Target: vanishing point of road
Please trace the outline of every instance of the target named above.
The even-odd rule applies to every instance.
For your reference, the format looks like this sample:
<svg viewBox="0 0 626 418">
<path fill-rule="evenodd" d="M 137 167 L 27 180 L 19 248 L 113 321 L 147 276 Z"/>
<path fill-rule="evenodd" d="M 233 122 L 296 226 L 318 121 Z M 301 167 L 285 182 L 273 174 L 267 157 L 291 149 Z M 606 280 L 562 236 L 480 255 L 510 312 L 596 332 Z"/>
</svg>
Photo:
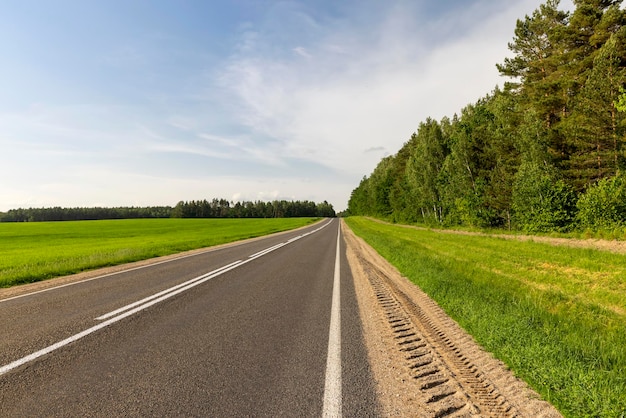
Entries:
<svg viewBox="0 0 626 418">
<path fill-rule="evenodd" d="M 345 258 L 345 246 L 337 220 L 327 220 L 305 228 L 113 273 L 41 292 L 0 300 L 0 416 L 300 416 L 377 416 L 380 412 L 363 337 L 351 271 Z"/>
</svg>

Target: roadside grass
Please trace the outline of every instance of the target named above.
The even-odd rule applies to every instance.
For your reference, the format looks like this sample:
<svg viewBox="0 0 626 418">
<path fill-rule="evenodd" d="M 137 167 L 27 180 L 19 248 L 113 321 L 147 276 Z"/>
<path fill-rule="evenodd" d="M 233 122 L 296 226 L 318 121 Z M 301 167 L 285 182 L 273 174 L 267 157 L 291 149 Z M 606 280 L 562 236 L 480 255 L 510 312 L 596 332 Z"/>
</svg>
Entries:
<svg viewBox="0 0 626 418">
<path fill-rule="evenodd" d="M 514 372 L 568 417 L 626 417 L 626 256 L 607 252 L 482 236 L 449 234 L 380 223 L 360 217 L 350 217 L 345 220 L 353 230 L 429 295 L 485 348 L 507 364 Z"/>
<path fill-rule="evenodd" d="M 0 288 L 18 284 L 38 281 L 100 267 L 115 265 L 200 248 L 212 246 L 296 228 L 318 220 L 313 218 L 272 218 L 268 219 L 147 219 L 17 223 L 0 223 Z"/>
</svg>

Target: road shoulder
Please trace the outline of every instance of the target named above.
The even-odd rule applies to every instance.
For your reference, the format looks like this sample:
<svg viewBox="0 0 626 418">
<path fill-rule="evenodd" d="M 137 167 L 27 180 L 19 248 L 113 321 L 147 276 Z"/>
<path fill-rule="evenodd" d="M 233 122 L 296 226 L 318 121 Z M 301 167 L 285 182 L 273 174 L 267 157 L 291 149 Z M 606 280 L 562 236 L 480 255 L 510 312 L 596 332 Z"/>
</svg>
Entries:
<svg viewBox="0 0 626 418">
<path fill-rule="evenodd" d="M 485 351 L 420 289 L 410 282 L 343 223 L 344 238 L 347 246 L 347 257 L 353 274 L 369 359 L 381 407 L 385 416 L 505 416 L 560 417 L 559 412 L 514 375 L 504 364 Z"/>
</svg>

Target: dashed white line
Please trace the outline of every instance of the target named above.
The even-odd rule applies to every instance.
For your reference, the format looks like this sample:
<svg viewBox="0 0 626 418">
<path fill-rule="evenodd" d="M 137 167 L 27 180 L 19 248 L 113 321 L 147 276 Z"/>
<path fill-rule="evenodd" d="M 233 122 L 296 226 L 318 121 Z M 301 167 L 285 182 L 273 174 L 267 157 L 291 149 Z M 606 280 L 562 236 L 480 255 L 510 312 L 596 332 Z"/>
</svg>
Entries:
<svg viewBox="0 0 626 418">
<path fill-rule="evenodd" d="M 151 267 L 180 260 L 191 257 L 193 257 L 219 250 L 221 248 L 210 248 L 206 250 L 192 253 L 165 260 L 155 262 L 145 265 L 135 267 L 114 272 L 82 280 L 40 290 L 7 298 L 3 299 L 0 299 L 0 303 L 7 302 L 12 300 L 31 296 L 46 292 L 52 291 L 66 287 L 80 284 L 108 277 Z M 310 234 L 318 231 L 330 224 L 333 221 L 331 221 L 314 230 L 291 239 L 286 243 L 290 243 Z M 233 246 L 240 245 L 240 243 L 235 242 L 226 244 L 226 245 Z"/>
<path fill-rule="evenodd" d="M 0 376 L 10 371 L 50 353 L 108 326 L 178 294 L 182 293 L 211 279 L 243 265 L 284 246 L 293 241 L 291 241 L 276 245 L 260 252 L 254 254 L 245 260 L 241 260 L 237 261 L 173 287 L 138 301 L 96 318 L 98 320 L 106 320 L 90 328 L 40 350 L 0 367 Z M 312 233 L 319 231 L 331 223 L 332 221 L 325 224 L 321 227 L 308 233 L 298 236 L 301 238 Z"/>
</svg>

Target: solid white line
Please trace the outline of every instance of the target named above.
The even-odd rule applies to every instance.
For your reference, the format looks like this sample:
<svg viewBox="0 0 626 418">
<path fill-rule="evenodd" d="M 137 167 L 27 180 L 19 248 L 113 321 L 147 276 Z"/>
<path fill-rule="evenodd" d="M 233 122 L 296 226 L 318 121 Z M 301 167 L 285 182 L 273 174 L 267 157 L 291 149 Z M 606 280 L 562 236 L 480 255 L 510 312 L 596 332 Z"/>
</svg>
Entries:
<svg viewBox="0 0 626 418">
<path fill-rule="evenodd" d="M 244 264 L 249 260 L 232 265 L 231 267 L 222 269 L 216 273 L 209 275 L 203 275 L 201 280 L 195 282 L 185 287 L 176 290 L 119 315 L 72 336 L 65 339 L 15 361 L 4 366 L 0 367 L 0 376 L 14 369 L 78 340 L 114 323 L 119 321 L 178 294 L 190 289 L 237 267 Z"/>
<path fill-rule="evenodd" d="M 230 264 L 175 286 L 120 308 L 94 319 L 97 320 L 104 320 L 116 315 L 127 310 L 178 289 L 196 282 L 208 276 L 216 277 L 217 273 L 221 273 L 232 270 L 231 266 L 239 266 L 267 254 L 291 243 L 303 237 L 309 233 L 296 237 L 284 242 L 280 243 L 249 256 L 244 263 L 241 259 Z M 315 230 L 312 232 L 317 232 L 324 227 Z M 330 222 L 324 225 L 324 226 L 328 225 Z"/>
<path fill-rule="evenodd" d="M 134 271 L 180 260 L 201 255 L 220 250 L 221 248 L 211 248 L 204 251 L 198 252 L 181 256 L 144 265 L 126 269 L 78 281 L 40 290 L 0 300 L 0 303 L 20 298 L 31 296 L 42 293 L 59 289 L 66 287 L 75 285 L 116 275 Z M 235 242 L 226 244 L 224 245 L 242 245 L 244 244 Z"/>
<path fill-rule="evenodd" d="M 221 246 L 218 248 L 213 247 L 206 250 L 169 259 L 131 268 L 118 271 L 78 281 L 69 283 L 36 291 L 3 299 L 0 299 L 0 303 L 9 301 L 59 289 L 66 287 L 75 285 L 116 275 L 134 271 L 180 260 L 205 254 L 223 249 L 225 247 Z M 300 236 L 300 238 L 304 236 L 318 231 L 332 222 L 332 220 L 315 230 Z M 235 242 L 224 244 L 225 246 L 236 246 L 243 245 L 247 242 Z M 265 237 L 257 237 L 261 239 Z"/>
<path fill-rule="evenodd" d="M 176 258 L 157 262 L 146 265 L 131 268 L 94 277 L 82 280 L 61 285 L 32 292 L 3 299 L 0 300 L 0 303 L 5 302 L 12 300 L 26 297 L 58 289 L 83 283 L 116 275 L 124 273 L 142 269 L 178 260 L 206 253 L 207 252 L 214 251 L 216 250 L 210 250 L 205 252 L 182 256 Z"/>
<path fill-rule="evenodd" d="M 247 257 L 250 258 L 257 258 L 283 246 L 287 244 L 288 243 L 282 242 L 284 243 L 280 243 L 268 248 L 260 251 L 256 253 L 249 256 Z"/>
<path fill-rule="evenodd" d="M 184 288 L 178 285 L 173 288 L 168 289 L 168 292 L 159 297 L 155 295 L 143 300 L 150 300 L 129 310 L 129 305 L 120 309 L 126 311 L 117 316 L 113 317 L 90 328 L 40 350 L 0 367 L 0 376 L 7 373 L 12 370 L 48 354 L 108 326 L 178 294 L 182 293 L 207 281 L 243 265 L 286 245 L 286 242 L 269 248 L 268 249 L 256 254 L 254 258 L 249 258 L 244 261 L 235 262 L 221 268 L 205 274 L 184 283 Z M 137 302 L 133 304 L 137 306 Z M 102 316 L 108 316 L 108 314 Z"/>
<path fill-rule="evenodd" d="M 339 227 L 338 232 L 333 288 L 330 324 L 328 350 L 326 369 L 323 410 L 323 417 L 329 417 L 338 418 L 342 416 L 342 387 L 341 364 L 341 326 L 340 303 L 340 244 L 341 228 Z"/>
<path fill-rule="evenodd" d="M 223 272 L 230 267 L 240 263 L 241 259 L 237 261 L 232 263 L 208 273 L 177 285 L 167 289 L 125 306 L 110 312 L 99 317 L 94 319 L 99 320 L 104 320 L 114 316 L 120 313 L 133 308 L 144 303 L 173 291 L 202 279 L 210 275 Z"/>
</svg>

